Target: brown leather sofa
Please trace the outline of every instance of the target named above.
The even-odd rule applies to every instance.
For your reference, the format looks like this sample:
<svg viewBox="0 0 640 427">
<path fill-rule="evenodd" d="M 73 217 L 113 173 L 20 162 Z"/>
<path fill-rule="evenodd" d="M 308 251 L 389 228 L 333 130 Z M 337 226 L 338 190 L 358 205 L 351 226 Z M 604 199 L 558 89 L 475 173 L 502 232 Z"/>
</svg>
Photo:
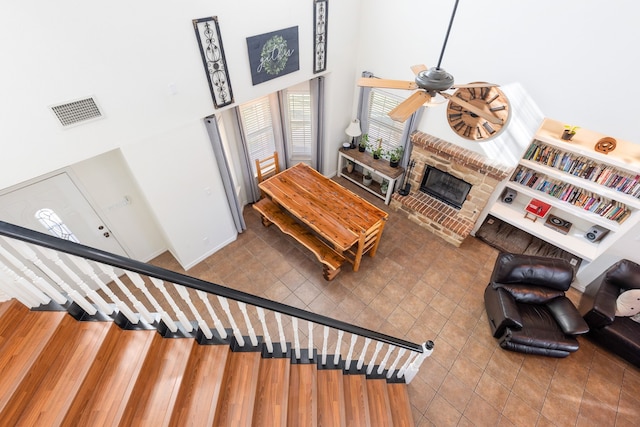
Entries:
<svg viewBox="0 0 640 427">
<path fill-rule="evenodd" d="M 585 312 L 584 317 L 590 328 L 588 337 L 602 347 L 618 355 L 636 366 L 640 368 L 640 324 L 629 317 L 616 317 L 617 300 L 621 293 L 630 289 L 640 289 L 640 265 L 628 260 L 621 260 L 610 267 L 603 275 L 587 286 L 580 305 L 581 311 Z"/>
<path fill-rule="evenodd" d="M 579 344 L 575 336 L 588 332 L 588 326 L 574 305 L 565 295 L 573 279 L 573 270 L 569 262 L 563 259 L 505 253 L 501 253 L 497 258 L 491 278 L 484 295 L 486 311 L 492 333 L 502 348 L 513 351 L 555 357 L 565 357 L 578 350 Z"/>
</svg>

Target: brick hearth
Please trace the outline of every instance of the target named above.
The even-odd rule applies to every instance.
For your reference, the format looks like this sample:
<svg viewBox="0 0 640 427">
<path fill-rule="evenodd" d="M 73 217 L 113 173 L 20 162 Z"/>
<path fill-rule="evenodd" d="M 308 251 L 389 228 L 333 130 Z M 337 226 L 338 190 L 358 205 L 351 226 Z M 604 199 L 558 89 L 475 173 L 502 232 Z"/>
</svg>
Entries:
<svg viewBox="0 0 640 427">
<path fill-rule="evenodd" d="M 512 168 L 494 162 L 480 154 L 418 131 L 413 134 L 411 138 L 413 144 L 411 159 L 415 161 L 415 166 L 408 178 L 411 188 L 410 195 L 404 196 L 394 193 L 391 203 L 392 209 L 404 211 L 410 220 L 428 229 L 457 247 L 468 236 L 498 183 L 511 174 Z M 460 211 L 420 191 L 419 187 L 427 165 L 435 167 L 473 185 Z"/>
</svg>

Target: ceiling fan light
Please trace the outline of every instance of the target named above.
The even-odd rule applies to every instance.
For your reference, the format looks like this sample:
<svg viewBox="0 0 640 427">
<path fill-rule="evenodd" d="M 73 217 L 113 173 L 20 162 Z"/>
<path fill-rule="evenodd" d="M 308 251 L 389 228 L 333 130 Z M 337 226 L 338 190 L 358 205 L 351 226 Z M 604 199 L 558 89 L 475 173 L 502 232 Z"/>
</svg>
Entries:
<svg viewBox="0 0 640 427">
<path fill-rule="evenodd" d="M 419 87 L 428 91 L 443 91 L 448 89 L 454 84 L 454 80 L 453 76 L 441 68 L 433 67 L 425 71 L 419 72 L 415 79 L 416 83 Z"/>
</svg>

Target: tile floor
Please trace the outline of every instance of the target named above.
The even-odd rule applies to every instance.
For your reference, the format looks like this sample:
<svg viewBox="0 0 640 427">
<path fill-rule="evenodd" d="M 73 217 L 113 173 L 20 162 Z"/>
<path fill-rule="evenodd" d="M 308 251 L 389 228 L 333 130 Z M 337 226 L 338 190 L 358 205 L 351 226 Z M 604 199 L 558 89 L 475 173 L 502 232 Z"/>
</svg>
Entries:
<svg viewBox="0 0 640 427">
<path fill-rule="evenodd" d="M 360 271 L 354 274 L 348 264 L 333 282 L 322 280 L 320 263 L 275 227 L 263 228 L 257 213 L 249 207 L 244 211 L 247 229 L 237 240 L 190 270 L 188 274 L 214 282 L 416 342 L 434 340 L 436 349 L 409 387 L 414 419 L 418 426 L 633 426 L 640 421 L 640 370 L 580 337 L 581 349 L 563 360 L 508 352 L 499 348 L 490 333 L 483 304 L 483 294 L 498 251 L 469 236 L 460 248 L 456 248 L 397 214 L 378 199 L 342 179 L 337 180 L 391 214 L 375 258 L 365 257 Z M 179 270 L 177 263 L 170 256 L 164 255 L 154 261 L 163 266 Z M 568 295 L 577 305 L 581 295 L 573 289 Z"/>
</svg>

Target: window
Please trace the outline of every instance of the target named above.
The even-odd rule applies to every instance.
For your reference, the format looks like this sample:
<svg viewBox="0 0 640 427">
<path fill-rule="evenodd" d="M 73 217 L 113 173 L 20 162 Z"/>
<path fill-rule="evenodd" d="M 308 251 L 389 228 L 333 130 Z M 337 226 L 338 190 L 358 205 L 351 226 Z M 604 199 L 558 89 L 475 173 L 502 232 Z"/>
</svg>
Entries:
<svg viewBox="0 0 640 427">
<path fill-rule="evenodd" d="M 292 160 L 311 160 L 312 142 L 311 105 L 311 99 L 308 82 L 297 85 L 284 91 L 284 99 L 287 121 L 286 119 L 288 149 Z"/>
<path fill-rule="evenodd" d="M 255 173 L 255 160 L 265 158 L 273 154 L 276 149 L 274 124 L 270 98 L 267 96 L 254 101 L 244 104 L 239 107 L 242 122 L 245 134 L 250 160 Z"/>
<path fill-rule="evenodd" d="M 402 136 L 404 131 L 405 123 L 401 123 L 393 120 L 388 116 L 388 112 L 395 108 L 404 100 L 402 97 L 385 92 L 380 90 L 372 89 L 369 99 L 368 124 L 369 143 L 375 146 L 377 138 L 382 138 L 382 146 L 383 150 L 390 150 L 402 144 Z"/>
<path fill-rule="evenodd" d="M 37 220 L 53 235 L 59 238 L 77 243 L 81 243 L 73 233 L 62 221 L 60 217 L 51 209 L 47 208 L 44 208 L 37 211 L 34 215 Z"/>
</svg>

